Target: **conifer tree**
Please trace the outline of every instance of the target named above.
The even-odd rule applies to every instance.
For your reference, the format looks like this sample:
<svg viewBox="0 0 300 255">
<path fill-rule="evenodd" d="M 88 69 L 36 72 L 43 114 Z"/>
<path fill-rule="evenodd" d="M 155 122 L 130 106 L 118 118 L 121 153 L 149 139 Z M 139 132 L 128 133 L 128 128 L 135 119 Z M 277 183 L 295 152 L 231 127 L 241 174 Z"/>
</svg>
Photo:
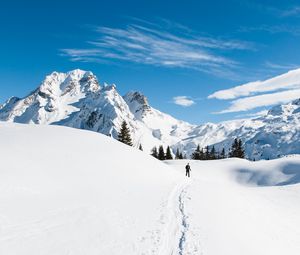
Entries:
<svg viewBox="0 0 300 255">
<path fill-rule="evenodd" d="M 242 143 L 241 139 L 235 138 L 233 143 L 232 144 L 231 149 L 229 155 L 229 157 L 231 157 L 244 158 L 245 157 L 245 153 Z"/>
<path fill-rule="evenodd" d="M 220 155 L 220 158 L 223 159 L 226 157 L 225 150 L 224 148 L 223 148 Z"/>
<path fill-rule="evenodd" d="M 165 159 L 168 160 L 172 160 L 173 159 L 170 148 L 168 145 L 166 152 Z"/>
<path fill-rule="evenodd" d="M 209 154 L 210 159 L 214 160 L 215 159 L 217 158 L 216 153 L 215 147 L 213 146 L 210 152 L 210 156 Z"/>
<path fill-rule="evenodd" d="M 184 159 L 184 157 L 182 153 L 183 152 L 180 152 L 179 157 L 179 159 Z"/>
<path fill-rule="evenodd" d="M 209 146 L 206 146 L 206 148 L 204 158 L 205 160 L 209 160 L 210 158 L 210 153 Z"/>
<path fill-rule="evenodd" d="M 177 148 L 175 156 L 175 159 L 180 159 L 180 153 L 178 148 Z"/>
<path fill-rule="evenodd" d="M 201 160 L 205 160 L 205 154 L 203 148 L 200 149 L 199 159 Z"/>
<path fill-rule="evenodd" d="M 158 155 L 158 159 L 161 160 L 165 160 L 165 155 L 164 150 L 162 145 L 159 146 Z"/>
<path fill-rule="evenodd" d="M 200 160 L 200 154 L 201 152 L 199 144 L 194 152 L 193 151 L 191 158 L 192 156 L 192 159 L 196 160 Z"/>
<path fill-rule="evenodd" d="M 237 157 L 238 144 L 238 140 L 239 139 L 235 138 L 231 146 L 230 152 L 229 153 L 229 157 Z"/>
<path fill-rule="evenodd" d="M 151 155 L 156 158 L 158 158 L 158 153 L 156 145 L 154 148 L 153 146 L 153 149 L 151 151 Z"/>
<path fill-rule="evenodd" d="M 242 141 L 243 140 L 239 139 L 238 144 L 238 151 L 237 156 L 240 158 L 245 158 L 245 151 L 243 147 Z"/>
<path fill-rule="evenodd" d="M 120 131 L 118 135 L 118 141 L 119 141 L 130 146 L 133 146 L 129 128 L 128 127 L 126 121 L 123 121 L 121 127 Z"/>
<path fill-rule="evenodd" d="M 143 151 L 143 148 L 141 144 L 139 146 L 139 150 Z"/>
</svg>

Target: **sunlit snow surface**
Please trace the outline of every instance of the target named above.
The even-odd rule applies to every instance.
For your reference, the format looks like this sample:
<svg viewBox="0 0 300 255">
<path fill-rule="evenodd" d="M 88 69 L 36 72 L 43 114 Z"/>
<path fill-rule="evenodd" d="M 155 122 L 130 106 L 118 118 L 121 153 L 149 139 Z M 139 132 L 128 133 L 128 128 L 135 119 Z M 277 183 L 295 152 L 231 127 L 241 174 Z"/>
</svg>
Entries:
<svg viewBox="0 0 300 255">
<path fill-rule="evenodd" d="M 115 254 L 152 254 L 167 255 L 171 254 L 248 255 L 284 254 L 295 255 L 300 253 L 300 157 L 296 156 L 269 161 L 249 162 L 245 160 L 231 159 L 216 161 L 190 161 L 193 176 L 189 179 L 184 176 L 184 166 L 187 161 L 170 161 L 163 163 L 138 150 L 119 143 L 111 138 L 93 132 L 56 126 L 24 125 L 0 122 L 0 254 L 50 255 Z"/>
</svg>

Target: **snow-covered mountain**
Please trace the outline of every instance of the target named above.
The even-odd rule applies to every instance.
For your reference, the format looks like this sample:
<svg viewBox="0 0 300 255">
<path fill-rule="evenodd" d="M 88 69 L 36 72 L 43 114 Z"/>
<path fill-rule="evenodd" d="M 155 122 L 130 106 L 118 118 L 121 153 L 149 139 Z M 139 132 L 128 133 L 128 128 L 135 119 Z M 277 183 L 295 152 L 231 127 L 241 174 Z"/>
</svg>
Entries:
<svg viewBox="0 0 300 255">
<path fill-rule="evenodd" d="M 24 98 L 13 97 L 0 107 L 0 121 L 16 122 L 21 123 L 50 124 L 62 125 L 99 132 L 116 138 L 123 119 L 127 122 L 132 132 L 135 146 L 142 144 L 145 151 L 150 151 L 153 146 L 157 146 L 161 144 L 165 146 L 170 145 L 174 152 L 178 148 L 186 154 L 190 156 L 198 144 L 202 147 L 214 145 L 218 148 L 225 147 L 227 151 L 235 137 L 240 137 L 245 143 L 247 157 L 252 159 L 269 158 L 275 158 L 289 154 L 300 153 L 299 131 L 300 127 L 300 99 L 285 105 L 274 106 L 264 117 L 248 119 L 228 121 L 216 124 L 208 123 L 197 126 L 176 119 L 169 115 L 159 111 L 150 106 L 145 96 L 138 92 L 130 92 L 123 96 L 118 93 L 115 85 L 100 85 L 97 78 L 91 71 L 74 70 L 67 73 L 54 72 L 46 77 L 37 89 Z"/>
<path fill-rule="evenodd" d="M 281 157 L 285 155 L 294 154 L 300 154 L 300 99 L 299 99 L 287 104 L 274 106 L 263 116 L 257 118 L 249 119 L 228 121 L 217 124 L 205 124 L 198 127 L 192 132 L 196 135 L 194 137 L 191 133 L 190 137 L 181 143 L 182 148 L 186 149 L 195 147 L 197 143 L 202 146 L 209 145 L 215 145 L 218 150 L 224 147 L 228 151 L 233 141 L 237 137 L 242 139 L 245 145 L 246 154 L 249 159 L 272 159 Z"/>
<path fill-rule="evenodd" d="M 14 97 L 8 100 L 0 109 L 0 120 L 4 121 L 22 123 L 47 124 L 54 124 L 95 131 L 114 137 L 116 137 L 122 122 L 124 120 L 128 123 L 133 135 L 134 143 L 137 147 L 141 142 L 145 150 L 150 151 L 153 146 L 161 144 L 168 145 L 176 144 L 186 136 L 186 132 L 194 126 L 178 120 L 153 108 L 149 105 L 146 97 L 138 92 L 129 92 L 123 98 L 118 92 L 115 85 L 107 85 L 101 86 L 93 73 L 80 70 L 74 70 L 67 73 L 62 73 L 54 72 L 46 77 L 45 79 L 37 89 L 24 98 L 18 98 Z"/>
</svg>

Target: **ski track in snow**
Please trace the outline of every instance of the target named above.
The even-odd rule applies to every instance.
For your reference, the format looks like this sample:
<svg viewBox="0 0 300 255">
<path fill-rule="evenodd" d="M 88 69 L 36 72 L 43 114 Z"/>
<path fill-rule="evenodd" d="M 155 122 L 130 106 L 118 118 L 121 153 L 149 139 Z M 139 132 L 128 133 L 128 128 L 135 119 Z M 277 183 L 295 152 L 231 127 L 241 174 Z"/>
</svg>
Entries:
<svg viewBox="0 0 300 255">
<path fill-rule="evenodd" d="M 191 198 L 188 191 L 190 186 L 191 181 L 187 180 L 180 184 L 175 187 L 171 193 L 169 198 L 165 209 L 166 213 L 165 217 L 168 221 L 164 229 L 161 233 L 162 240 L 160 243 L 159 255 L 196 255 L 202 254 L 200 241 L 196 232 L 190 224 L 189 219 L 189 214 L 187 208 L 188 201 L 192 199 Z"/>
<path fill-rule="evenodd" d="M 184 202 L 186 194 L 186 189 L 182 189 L 181 193 L 178 200 L 179 202 L 179 208 L 181 219 L 181 228 L 182 228 L 181 232 L 181 236 L 179 240 L 179 254 L 182 255 L 183 255 L 185 243 L 186 241 L 186 235 L 189 229 L 188 218 L 188 217 L 185 213 L 185 206 Z"/>
</svg>

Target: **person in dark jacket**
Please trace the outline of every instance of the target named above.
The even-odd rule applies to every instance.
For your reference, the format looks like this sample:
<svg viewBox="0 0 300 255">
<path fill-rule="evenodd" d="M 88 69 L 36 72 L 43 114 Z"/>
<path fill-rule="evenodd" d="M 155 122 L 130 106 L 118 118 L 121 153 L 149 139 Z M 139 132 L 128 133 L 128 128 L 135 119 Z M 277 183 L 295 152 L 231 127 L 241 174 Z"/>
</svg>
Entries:
<svg viewBox="0 0 300 255">
<path fill-rule="evenodd" d="M 186 170 L 186 176 L 190 177 L 191 168 L 189 164 L 190 163 L 188 163 L 185 168 Z"/>
</svg>

